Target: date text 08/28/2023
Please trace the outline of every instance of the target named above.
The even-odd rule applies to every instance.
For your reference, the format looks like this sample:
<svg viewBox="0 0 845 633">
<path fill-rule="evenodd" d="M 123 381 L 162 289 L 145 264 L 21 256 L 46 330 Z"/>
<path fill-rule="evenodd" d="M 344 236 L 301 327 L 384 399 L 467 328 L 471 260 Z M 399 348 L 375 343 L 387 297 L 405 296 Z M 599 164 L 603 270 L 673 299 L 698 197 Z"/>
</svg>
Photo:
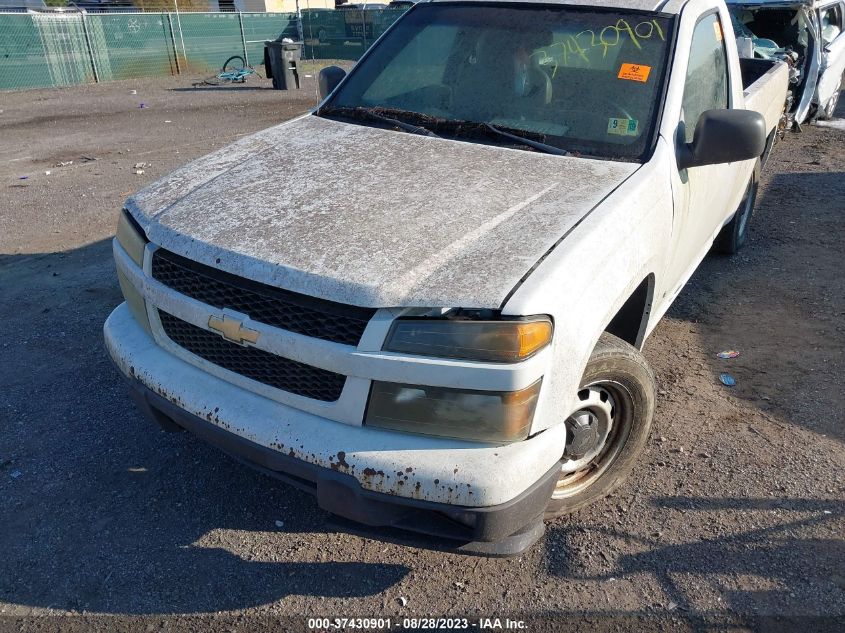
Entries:
<svg viewBox="0 0 845 633">
<path fill-rule="evenodd" d="M 466 630 L 527 630 L 527 625 L 524 620 L 493 617 L 485 617 L 473 619 L 459 617 L 455 618 L 445 617 L 414 617 L 398 619 L 376 617 L 370 618 L 357 617 L 353 618 L 333 617 L 335 618 L 308 618 L 306 623 L 308 631 L 357 630 L 441 630 L 445 629 Z"/>
</svg>

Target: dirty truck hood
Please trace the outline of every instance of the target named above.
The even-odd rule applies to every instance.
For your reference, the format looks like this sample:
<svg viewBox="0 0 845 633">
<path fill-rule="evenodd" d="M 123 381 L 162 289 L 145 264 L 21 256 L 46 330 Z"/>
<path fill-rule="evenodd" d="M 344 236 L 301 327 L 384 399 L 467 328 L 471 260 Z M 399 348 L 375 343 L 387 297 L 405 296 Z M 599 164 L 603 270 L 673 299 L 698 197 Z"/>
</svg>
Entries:
<svg viewBox="0 0 845 633">
<path fill-rule="evenodd" d="M 323 119 L 310 115 L 255 134 L 183 167 L 137 193 L 126 204 L 152 241 L 171 251 L 242 276 L 312 296 L 365 307 L 433 306 L 498 308 L 518 282 L 544 254 L 595 205 L 638 167 L 632 164 L 581 159 L 433 138 Z"/>
</svg>

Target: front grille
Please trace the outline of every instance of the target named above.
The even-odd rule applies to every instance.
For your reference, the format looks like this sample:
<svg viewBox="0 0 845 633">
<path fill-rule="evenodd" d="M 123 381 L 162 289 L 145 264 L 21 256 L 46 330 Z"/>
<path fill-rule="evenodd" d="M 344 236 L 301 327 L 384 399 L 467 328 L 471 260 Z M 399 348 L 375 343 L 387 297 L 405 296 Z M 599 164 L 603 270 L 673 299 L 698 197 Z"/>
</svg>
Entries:
<svg viewBox="0 0 845 633">
<path fill-rule="evenodd" d="M 152 277 L 178 292 L 217 308 L 229 308 L 247 315 L 253 320 L 300 334 L 344 344 L 357 346 L 366 327 L 375 310 L 357 307 L 309 297 L 256 282 L 198 263 L 162 249 L 157 249 L 154 254 L 152 262 Z"/>
<path fill-rule="evenodd" d="M 345 382 L 345 376 L 278 356 L 254 347 L 245 347 L 229 341 L 216 334 L 186 322 L 166 312 L 158 310 L 164 332 L 173 342 L 199 357 L 226 369 L 278 389 L 318 400 L 330 402 L 338 400 Z"/>
</svg>

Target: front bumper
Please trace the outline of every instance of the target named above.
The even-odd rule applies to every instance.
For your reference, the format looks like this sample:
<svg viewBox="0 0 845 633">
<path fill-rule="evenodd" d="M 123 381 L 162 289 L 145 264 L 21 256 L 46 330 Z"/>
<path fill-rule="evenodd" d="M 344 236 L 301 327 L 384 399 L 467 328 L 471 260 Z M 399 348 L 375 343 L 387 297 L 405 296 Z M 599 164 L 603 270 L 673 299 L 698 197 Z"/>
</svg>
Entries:
<svg viewBox="0 0 845 633">
<path fill-rule="evenodd" d="M 134 380 L 131 381 L 133 398 L 143 412 L 169 431 L 185 429 L 234 457 L 274 477 L 316 496 L 318 505 L 328 512 L 362 525 L 343 525 L 351 531 L 411 544 L 478 554 L 507 556 L 520 553 L 533 544 L 543 533 L 542 513 L 552 493 L 559 471 L 558 465 L 525 492 L 509 502 L 492 507 L 472 508 L 399 497 L 363 489 L 353 476 L 309 463 L 250 441 L 187 412 Z M 410 539 L 395 530 L 409 531 L 434 537 L 438 540 Z M 367 530 L 362 527 L 389 528 L 380 530 Z"/>
<path fill-rule="evenodd" d="M 111 314 L 104 328 L 107 347 L 118 368 L 131 381 L 136 400 L 146 413 L 165 427 L 185 428 L 223 450 L 291 484 L 315 494 L 320 507 L 343 518 L 378 529 L 375 535 L 392 540 L 407 540 L 392 530 L 407 530 L 436 537 L 441 541 L 416 544 L 489 555 L 515 555 L 529 546 L 543 533 L 542 515 L 557 478 L 565 430 L 552 428 L 529 440 L 504 446 L 487 445 L 383 431 L 329 420 L 287 406 L 238 387 L 204 371 L 165 351 L 139 326 L 124 303 Z"/>
</svg>

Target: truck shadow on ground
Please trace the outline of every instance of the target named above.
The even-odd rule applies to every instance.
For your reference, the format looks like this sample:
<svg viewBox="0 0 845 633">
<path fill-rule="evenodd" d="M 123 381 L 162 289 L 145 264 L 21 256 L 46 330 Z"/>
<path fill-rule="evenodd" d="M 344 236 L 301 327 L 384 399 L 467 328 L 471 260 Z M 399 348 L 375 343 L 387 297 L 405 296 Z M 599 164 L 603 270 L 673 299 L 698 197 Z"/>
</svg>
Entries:
<svg viewBox="0 0 845 633">
<path fill-rule="evenodd" d="M 712 376 L 712 384 L 724 390 L 724 395 L 742 399 L 762 411 L 809 430 L 845 441 L 845 414 L 842 407 L 839 377 L 845 368 L 845 331 L 840 327 L 845 308 L 845 278 L 841 274 L 841 254 L 845 236 L 845 224 L 842 220 L 842 201 L 845 197 L 845 172 L 781 173 L 764 179 L 746 246 L 734 257 L 712 255 L 707 257 L 667 314 L 668 319 L 692 322 L 704 345 L 705 356 L 696 359 L 706 364 Z M 740 357 L 726 361 L 715 358 L 719 351 L 731 349 L 740 350 Z M 721 387 L 718 376 L 727 371 L 737 382 L 734 388 Z M 788 136 L 778 149 L 787 153 L 792 138 Z M 679 380 L 680 376 L 664 376 L 671 383 Z"/>
<path fill-rule="evenodd" d="M 723 533 L 698 540 L 669 544 L 659 536 L 649 537 L 600 524 L 553 527 L 548 532 L 546 545 L 548 573 L 572 580 L 613 582 L 627 580 L 641 585 L 644 575 L 656 582 L 665 596 L 665 603 L 651 606 L 652 614 L 658 616 L 671 614 L 698 624 L 726 617 L 740 623 L 752 624 L 761 617 L 784 616 L 790 612 L 787 604 L 800 605 L 793 613 L 808 624 L 807 615 L 816 615 L 813 595 L 796 595 L 811 586 L 817 591 L 828 591 L 845 595 L 845 541 L 835 537 L 837 524 L 845 515 L 845 502 L 838 500 L 818 500 L 794 498 L 699 498 L 678 496 L 652 498 L 651 505 L 659 512 L 684 513 L 686 522 L 709 524 L 701 531 Z M 738 533 L 727 527 L 719 530 L 709 529 L 731 519 L 731 515 L 744 517 L 748 529 Z M 817 630 L 840 630 L 841 616 L 831 614 L 814 622 Z M 726 598 L 723 611 L 702 608 L 699 597 L 706 601 L 714 592 Z M 799 538 L 796 534 L 813 529 L 821 524 L 829 528 L 832 538 Z M 740 589 L 739 584 L 749 583 L 748 578 L 757 578 L 756 588 Z M 633 553 L 614 553 L 614 549 L 624 547 L 625 551 L 640 550 Z M 782 630 L 776 626 L 765 630 Z M 779 513 L 772 520 L 772 511 Z"/>
<path fill-rule="evenodd" d="M 287 596 L 354 598 L 382 593 L 405 577 L 410 568 L 400 564 L 358 562 L 374 556 L 353 556 L 344 562 L 332 552 L 342 538 L 345 551 L 355 551 L 354 537 L 336 535 L 312 497 L 246 468 L 186 433 L 168 434 L 138 414 L 102 343 L 102 322 L 121 300 L 111 259 L 110 239 L 64 253 L 0 256 L 0 318 L 19 335 L 0 347 L 0 378 L 5 396 L 0 400 L 0 525 L 0 601 L 24 606 L 124 614 L 194 613 L 244 609 L 274 602 Z"/>
<path fill-rule="evenodd" d="M 273 90 L 272 86 L 252 86 L 239 84 L 225 85 L 210 85 L 198 84 L 191 87 L 172 88 L 168 91 L 178 93 L 189 92 L 221 91 L 226 92 L 253 91 L 264 91 Z"/>
</svg>

